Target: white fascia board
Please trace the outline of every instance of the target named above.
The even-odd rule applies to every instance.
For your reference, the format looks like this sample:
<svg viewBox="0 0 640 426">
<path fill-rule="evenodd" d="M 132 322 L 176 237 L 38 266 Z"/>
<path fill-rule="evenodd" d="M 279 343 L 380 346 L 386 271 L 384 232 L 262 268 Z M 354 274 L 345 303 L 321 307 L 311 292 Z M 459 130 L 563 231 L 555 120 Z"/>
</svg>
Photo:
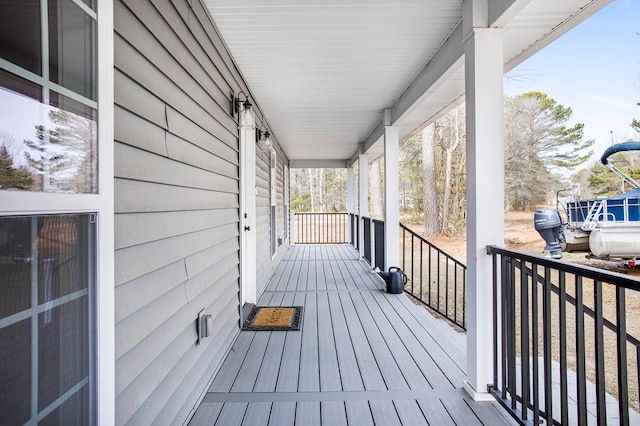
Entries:
<svg viewBox="0 0 640 426">
<path fill-rule="evenodd" d="M 612 2 L 612 0 L 592 0 L 568 19 L 562 22 L 516 55 L 510 58 L 505 57 L 504 73 L 508 72 L 556 40 L 605 6 Z"/>
<path fill-rule="evenodd" d="M 428 92 L 435 86 L 450 74 L 453 70 L 457 70 L 462 64 L 461 60 L 464 54 L 464 50 L 462 28 L 462 23 L 459 23 L 442 46 L 441 46 L 433 57 L 421 71 L 393 106 L 391 110 L 391 119 L 393 126 Z"/>
</svg>

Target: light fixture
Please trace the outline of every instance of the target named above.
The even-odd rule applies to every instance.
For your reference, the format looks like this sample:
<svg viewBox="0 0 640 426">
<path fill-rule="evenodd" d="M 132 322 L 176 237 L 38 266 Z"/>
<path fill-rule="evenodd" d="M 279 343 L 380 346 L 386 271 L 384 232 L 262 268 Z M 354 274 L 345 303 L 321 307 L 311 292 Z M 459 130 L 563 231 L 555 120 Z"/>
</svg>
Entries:
<svg viewBox="0 0 640 426">
<path fill-rule="evenodd" d="M 263 124 L 259 126 L 261 127 L 255 129 L 256 144 L 257 143 L 259 143 L 263 136 L 265 136 L 269 133 L 266 127 Z"/>
<path fill-rule="evenodd" d="M 262 126 L 261 124 L 260 128 L 256 129 L 256 143 L 259 144 L 262 149 L 267 149 L 271 147 L 272 146 L 272 142 L 270 138 L 270 133 L 263 124 Z"/>
<path fill-rule="evenodd" d="M 251 109 L 252 105 L 249 100 L 249 98 L 244 91 L 240 91 L 237 96 L 234 96 L 233 105 L 233 112 L 234 116 L 238 116 L 241 111 L 242 110 L 246 110 Z M 244 99 L 241 99 L 241 96 L 244 96 Z M 241 105 L 243 108 L 241 109 Z"/>
</svg>

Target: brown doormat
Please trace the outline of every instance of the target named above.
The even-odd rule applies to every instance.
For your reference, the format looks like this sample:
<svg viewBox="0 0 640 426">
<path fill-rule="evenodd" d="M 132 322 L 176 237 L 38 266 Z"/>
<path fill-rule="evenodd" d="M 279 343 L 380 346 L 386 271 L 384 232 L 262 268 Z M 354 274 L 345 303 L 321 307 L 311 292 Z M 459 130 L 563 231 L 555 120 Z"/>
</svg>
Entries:
<svg viewBox="0 0 640 426">
<path fill-rule="evenodd" d="M 244 323 L 242 329 L 254 331 L 283 331 L 300 330 L 302 317 L 302 306 L 286 307 L 262 307 L 254 306 Z"/>
</svg>

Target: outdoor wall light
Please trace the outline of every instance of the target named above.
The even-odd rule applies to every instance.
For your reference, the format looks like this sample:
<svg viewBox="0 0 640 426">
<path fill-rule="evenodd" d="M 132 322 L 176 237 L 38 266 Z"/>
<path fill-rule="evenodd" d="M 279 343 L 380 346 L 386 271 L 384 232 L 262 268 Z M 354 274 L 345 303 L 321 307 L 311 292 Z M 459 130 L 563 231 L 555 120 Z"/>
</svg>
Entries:
<svg viewBox="0 0 640 426">
<path fill-rule="evenodd" d="M 261 128 L 257 129 L 256 130 L 256 143 L 259 144 L 262 149 L 268 149 L 272 146 L 272 142 L 270 138 L 270 132 L 262 125 L 261 124 Z M 265 129 L 264 131 L 262 130 L 263 126 Z"/>
<path fill-rule="evenodd" d="M 248 96 L 247 96 L 243 90 L 236 96 L 234 96 L 233 105 L 233 112 L 234 116 L 238 116 L 241 110 L 247 110 L 251 109 L 252 105 L 249 100 Z M 241 99 L 242 96 L 245 99 Z"/>
</svg>

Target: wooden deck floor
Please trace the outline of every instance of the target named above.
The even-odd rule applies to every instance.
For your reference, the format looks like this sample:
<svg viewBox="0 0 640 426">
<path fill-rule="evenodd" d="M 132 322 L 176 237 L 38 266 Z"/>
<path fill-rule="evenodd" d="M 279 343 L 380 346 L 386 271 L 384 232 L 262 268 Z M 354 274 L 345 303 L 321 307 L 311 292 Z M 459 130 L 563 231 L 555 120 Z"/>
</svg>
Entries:
<svg viewBox="0 0 640 426">
<path fill-rule="evenodd" d="M 267 306 L 304 306 L 302 331 L 242 331 L 194 416 L 190 425 L 427 425 L 505 425 L 513 422 L 497 403 L 475 402 L 468 397 L 462 388 L 464 378 L 465 338 L 412 302 L 404 295 L 387 294 L 382 291 L 383 283 L 349 246 L 292 246 L 257 304 Z"/>
</svg>

